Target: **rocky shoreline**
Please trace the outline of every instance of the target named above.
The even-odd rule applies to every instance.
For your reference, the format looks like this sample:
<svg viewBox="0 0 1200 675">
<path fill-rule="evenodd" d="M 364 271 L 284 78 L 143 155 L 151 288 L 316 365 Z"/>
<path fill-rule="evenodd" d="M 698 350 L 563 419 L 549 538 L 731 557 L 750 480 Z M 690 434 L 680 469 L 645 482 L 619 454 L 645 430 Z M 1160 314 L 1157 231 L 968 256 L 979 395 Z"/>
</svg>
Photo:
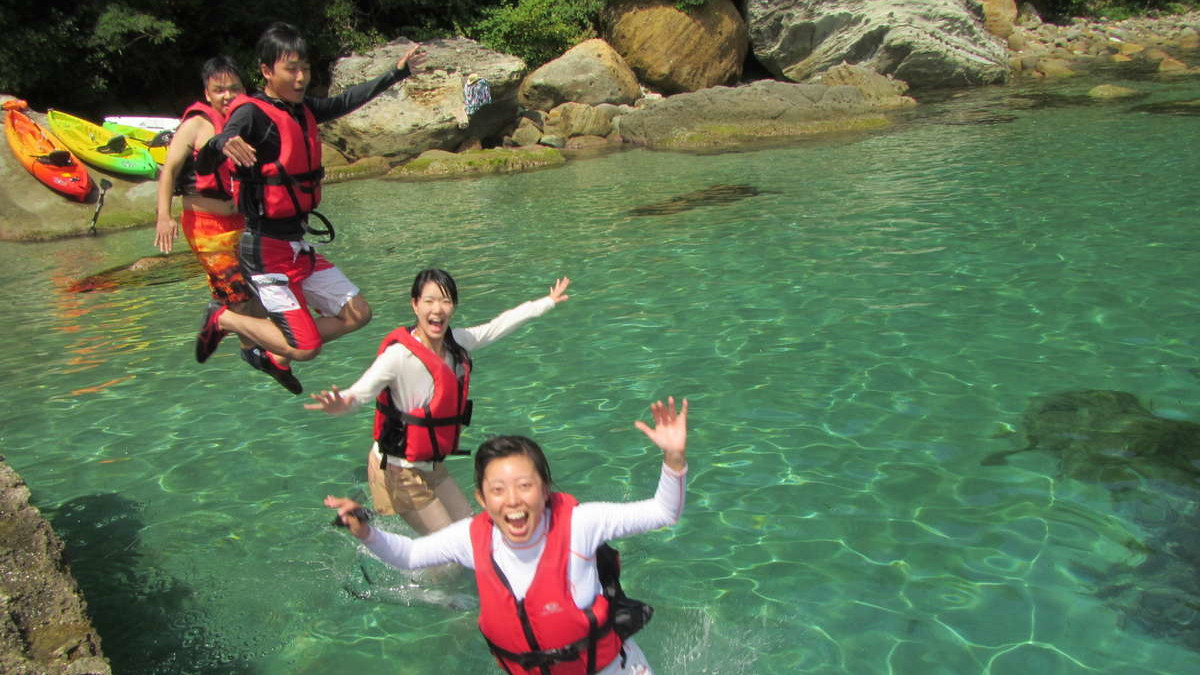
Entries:
<svg viewBox="0 0 1200 675">
<path fill-rule="evenodd" d="M 0 456 L 0 611 L 0 672 L 13 675 L 111 675 L 111 668 L 102 654 L 100 640 L 88 617 L 86 603 L 63 555 L 64 545 L 30 501 L 30 491 L 22 479 Z"/>
<path fill-rule="evenodd" d="M 1102 22 L 1080 19 L 1064 26 L 1047 23 L 1010 0 L 932 0 L 922 10 L 892 8 L 887 2 L 832 3 L 844 14 L 857 10 L 840 35 L 834 28 L 806 52 L 781 37 L 776 22 L 793 21 L 793 32 L 814 31 L 823 24 L 812 1 L 761 0 L 747 3 L 743 18 L 729 0 L 714 0 L 696 15 L 683 13 L 664 0 L 627 0 L 612 6 L 606 38 L 589 40 L 530 73 L 519 58 L 490 51 L 466 38 L 427 41 L 429 67 L 355 113 L 324 126 L 328 183 L 373 176 L 396 180 L 435 180 L 553 168 L 575 158 L 628 147 L 708 152 L 850 130 L 866 130 L 888 126 L 894 113 L 916 106 L 923 95 L 948 86 L 1059 81 L 1100 68 L 1118 66 L 1143 75 L 1166 78 L 1197 76 L 1198 69 L 1189 65 L 1200 49 L 1200 13 Z M 96 203 L 72 203 L 40 187 L 7 152 L 0 152 L 0 240 L 37 242 L 87 233 Z M 143 227 L 154 222 L 155 184 L 96 172 L 112 182 L 97 226 L 101 231 Z M 336 63 L 331 91 L 382 72 L 411 42 L 400 38 L 365 55 L 352 55 Z M 489 81 L 492 103 L 474 111 L 467 107 L 465 83 L 478 79 Z M 874 52 L 849 59 L 844 42 L 856 40 L 852 49 L 862 51 L 862 26 L 871 27 Z M 749 53 L 771 73 L 769 79 L 756 79 L 742 71 Z M 703 39 L 686 36 L 689 30 L 703 34 Z"/>
</svg>

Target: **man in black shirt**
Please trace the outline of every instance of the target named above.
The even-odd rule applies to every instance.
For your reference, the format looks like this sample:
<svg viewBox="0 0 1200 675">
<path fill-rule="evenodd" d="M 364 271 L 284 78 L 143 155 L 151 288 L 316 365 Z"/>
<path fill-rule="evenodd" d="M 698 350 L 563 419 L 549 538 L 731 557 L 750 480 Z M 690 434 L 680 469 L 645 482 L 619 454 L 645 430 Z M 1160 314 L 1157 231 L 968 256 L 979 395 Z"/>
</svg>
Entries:
<svg viewBox="0 0 1200 675">
<path fill-rule="evenodd" d="M 321 232 L 310 227 L 309 218 L 320 201 L 321 165 L 320 124 L 353 111 L 404 78 L 426 59 L 416 44 L 398 62 L 394 70 L 328 99 L 304 96 L 312 76 L 305 42 L 293 25 L 275 23 L 261 36 L 257 47 L 260 69 L 266 83 L 261 93 L 233 101 L 223 131 L 212 138 L 197 155 L 197 171 L 211 170 L 227 157 L 235 164 L 234 191 L 239 210 L 247 219 L 238 254 L 245 275 L 268 314 L 269 320 L 238 314 L 217 303 L 210 304 L 197 340 L 196 357 L 201 364 L 215 351 L 225 333 L 236 332 L 264 348 L 243 355 L 256 367 L 289 368 L 290 360 L 307 361 L 318 355 L 323 343 L 363 327 L 371 319 L 371 309 L 354 284 L 304 240 L 305 233 Z M 308 307 L 318 310 L 321 316 L 314 318 Z"/>
</svg>

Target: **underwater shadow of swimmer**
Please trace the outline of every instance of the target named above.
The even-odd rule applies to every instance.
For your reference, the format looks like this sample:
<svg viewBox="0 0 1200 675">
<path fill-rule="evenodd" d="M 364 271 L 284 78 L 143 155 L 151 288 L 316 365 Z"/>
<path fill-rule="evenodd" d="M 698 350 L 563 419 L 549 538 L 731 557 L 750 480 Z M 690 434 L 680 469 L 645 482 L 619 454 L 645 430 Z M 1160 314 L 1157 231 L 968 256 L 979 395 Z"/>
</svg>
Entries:
<svg viewBox="0 0 1200 675">
<path fill-rule="evenodd" d="M 1144 542 L 1124 542 L 1141 562 L 1135 565 L 1122 564 L 1091 574 L 1097 579 L 1096 596 L 1120 613 L 1122 625 L 1131 624 L 1148 633 L 1200 650 L 1200 563 L 1200 520 L 1193 505 L 1200 499 L 1200 424 L 1157 417 L 1128 392 L 1086 389 L 1034 398 L 1023 418 L 1028 445 L 1020 449 L 990 454 L 981 463 L 986 466 L 1004 465 L 1010 455 L 1036 450 L 1057 453 L 1062 476 L 1103 485 L 1109 490 L 1116 508 L 1149 535 Z"/>
<path fill-rule="evenodd" d="M 644 216 L 673 214 L 704 206 L 725 205 L 751 197 L 763 194 L 756 186 L 742 184 L 716 184 L 703 189 L 676 196 L 663 201 L 633 208 L 627 214 L 634 216 Z"/>
<path fill-rule="evenodd" d="M 199 622 L 189 600 L 194 593 L 189 586 L 163 572 L 141 552 L 140 534 L 146 525 L 139 516 L 143 505 L 114 493 L 90 495 L 70 500 L 48 514 L 54 529 L 63 540 L 73 574 L 84 593 L 92 622 L 102 641 L 102 648 L 115 673 L 152 672 L 194 673 L 204 675 L 252 672 L 250 662 L 222 647 L 224 640 Z"/>
<path fill-rule="evenodd" d="M 189 278 L 204 276 L 204 271 L 194 254 L 190 251 L 142 258 L 129 265 L 121 265 L 75 281 L 68 285 L 65 290 L 70 293 L 104 292 L 129 287 L 146 287 L 179 282 Z"/>
</svg>

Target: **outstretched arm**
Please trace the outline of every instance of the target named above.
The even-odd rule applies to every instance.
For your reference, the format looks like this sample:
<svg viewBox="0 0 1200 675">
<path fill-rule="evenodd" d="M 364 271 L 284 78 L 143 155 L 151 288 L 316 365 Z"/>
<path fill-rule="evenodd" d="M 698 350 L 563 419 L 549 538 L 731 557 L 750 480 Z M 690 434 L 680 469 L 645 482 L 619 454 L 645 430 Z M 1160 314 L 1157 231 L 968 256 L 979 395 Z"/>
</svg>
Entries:
<svg viewBox="0 0 1200 675">
<path fill-rule="evenodd" d="M 682 400 L 682 405 L 677 411 L 674 397 L 668 397 L 667 403 L 658 400 L 651 405 L 651 412 L 654 424 L 653 428 L 640 420 L 634 423 L 651 441 L 663 451 L 664 462 L 668 467 L 677 472 L 683 471 L 686 466 L 686 447 L 688 402 L 686 398 Z"/>
<path fill-rule="evenodd" d="M 305 403 L 304 408 L 312 410 L 322 410 L 331 415 L 340 415 L 357 408 L 358 404 L 355 398 L 343 395 L 337 386 L 333 385 L 330 390 L 324 390 L 319 393 L 310 394 L 315 403 Z"/>
<path fill-rule="evenodd" d="M 570 284 L 570 278 L 564 277 L 556 280 L 555 284 L 551 286 L 548 295 L 521 304 L 500 314 L 487 323 L 464 329 L 454 328 L 454 338 L 469 352 L 484 347 L 510 334 L 529 320 L 541 316 L 569 298 L 566 292 Z"/>
</svg>

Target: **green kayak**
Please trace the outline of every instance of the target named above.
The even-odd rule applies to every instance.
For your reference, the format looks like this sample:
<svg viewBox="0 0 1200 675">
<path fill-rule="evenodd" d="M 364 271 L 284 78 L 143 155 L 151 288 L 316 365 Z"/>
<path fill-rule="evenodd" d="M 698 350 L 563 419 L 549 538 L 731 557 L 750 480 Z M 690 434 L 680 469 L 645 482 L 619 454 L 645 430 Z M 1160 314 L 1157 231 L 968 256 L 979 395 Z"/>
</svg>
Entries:
<svg viewBox="0 0 1200 675">
<path fill-rule="evenodd" d="M 155 178 L 158 166 L 144 144 L 128 142 L 124 136 L 105 129 L 99 125 L 63 112 L 51 109 L 47 114 L 50 130 L 66 147 L 82 160 L 99 168 L 117 173 L 148 178 Z"/>
<path fill-rule="evenodd" d="M 158 164 L 165 164 L 168 149 L 172 136 L 172 132 L 168 131 L 157 132 L 143 128 L 106 121 L 101 126 L 112 133 L 123 135 L 135 144 L 147 147 L 151 155 Z"/>
</svg>

